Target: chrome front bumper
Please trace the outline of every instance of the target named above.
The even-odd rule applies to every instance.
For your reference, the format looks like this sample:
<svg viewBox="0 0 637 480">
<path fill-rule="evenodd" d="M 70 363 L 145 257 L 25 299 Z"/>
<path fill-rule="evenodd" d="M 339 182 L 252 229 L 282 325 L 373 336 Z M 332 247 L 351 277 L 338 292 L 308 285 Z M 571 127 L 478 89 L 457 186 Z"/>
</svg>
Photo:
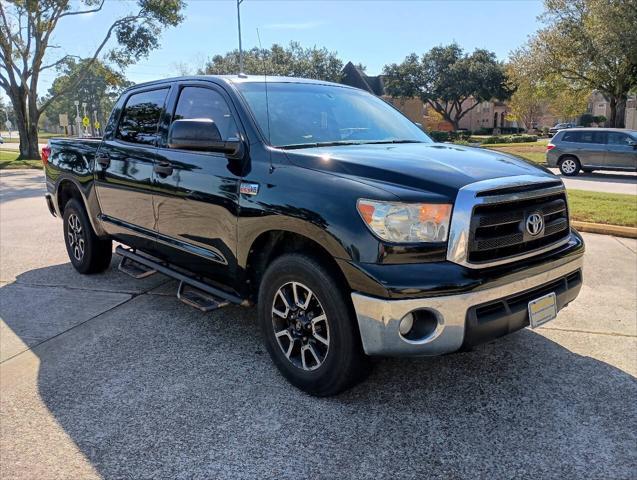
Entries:
<svg viewBox="0 0 637 480">
<path fill-rule="evenodd" d="M 557 268 L 501 286 L 462 294 L 425 298 L 398 300 L 383 299 L 352 293 L 352 298 L 356 313 L 364 350 L 367 355 L 397 356 L 425 356 L 438 355 L 453 352 L 461 348 L 464 340 L 467 311 L 472 307 L 534 289 L 582 269 L 583 265 L 583 256 Z M 437 327 L 427 336 L 418 340 L 409 340 L 399 334 L 399 322 L 407 313 L 418 309 L 426 309 L 432 311 L 438 319 Z"/>
</svg>

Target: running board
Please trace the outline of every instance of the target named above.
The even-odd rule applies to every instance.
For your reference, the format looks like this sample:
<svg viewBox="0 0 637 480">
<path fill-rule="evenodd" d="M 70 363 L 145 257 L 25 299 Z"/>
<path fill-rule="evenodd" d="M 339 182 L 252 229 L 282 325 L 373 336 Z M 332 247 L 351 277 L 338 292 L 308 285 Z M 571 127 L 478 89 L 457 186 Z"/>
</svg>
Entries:
<svg viewBox="0 0 637 480">
<path fill-rule="evenodd" d="M 122 256 L 121 260 L 118 266 L 118 270 L 136 279 L 142 279 L 147 277 L 156 273 L 156 270 L 152 268 L 137 262 L 126 256 Z"/>
<path fill-rule="evenodd" d="M 177 293 L 177 298 L 184 303 L 198 309 L 203 312 L 207 312 L 221 308 L 230 305 L 229 301 L 218 298 L 204 291 L 191 286 L 181 280 Z"/>
<path fill-rule="evenodd" d="M 116 246 L 115 253 L 145 267 L 180 281 L 180 285 L 177 294 L 178 298 L 189 305 L 193 306 L 203 311 L 209 311 L 226 305 L 230 303 L 246 306 L 251 306 L 250 301 L 222 290 L 200 280 L 190 273 L 183 273 L 170 265 L 170 264 L 153 259 L 121 246 Z M 212 307 L 213 302 L 217 304 L 217 307 Z M 207 308 L 207 310 L 202 310 L 202 308 Z"/>
</svg>

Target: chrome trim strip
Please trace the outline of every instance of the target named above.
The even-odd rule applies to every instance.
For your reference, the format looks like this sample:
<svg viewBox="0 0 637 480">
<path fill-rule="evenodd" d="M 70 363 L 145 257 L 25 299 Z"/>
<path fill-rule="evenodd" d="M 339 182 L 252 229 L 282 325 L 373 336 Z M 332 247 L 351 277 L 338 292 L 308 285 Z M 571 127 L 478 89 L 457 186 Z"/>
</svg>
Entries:
<svg viewBox="0 0 637 480">
<path fill-rule="evenodd" d="M 465 325 L 467 310 L 474 306 L 527 291 L 566 276 L 583 268 L 583 255 L 576 259 L 555 269 L 548 270 L 539 274 L 500 286 L 462 294 L 417 299 L 395 300 L 377 298 L 355 293 L 351 295 L 356 314 L 364 350 L 367 355 L 402 356 L 423 356 L 438 355 L 455 351 L 461 347 L 464 339 Z M 404 315 L 416 309 L 428 309 L 434 312 L 439 320 L 438 328 L 430 335 L 418 341 L 408 341 L 399 334 L 399 324 Z"/>
<path fill-rule="evenodd" d="M 477 196 L 483 194 L 505 188 L 510 188 L 533 185 L 538 185 L 561 182 L 560 178 L 541 177 L 530 175 L 520 175 L 522 176 L 504 177 L 481 181 L 466 185 L 459 190 L 455 203 L 450 224 L 447 256 L 447 260 L 466 267 L 476 269 L 504 264 L 534 256 L 556 248 L 568 242 L 568 236 L 550 245 L 523 254 L 483 263 L 468 263 L 469 234 L 474 206 L 478 205 L 502 203 L 546 196 L 565 191 L 564 185 L 556 186 L 534 190 L 509 194 L 486 196 Z"/>
</svg>

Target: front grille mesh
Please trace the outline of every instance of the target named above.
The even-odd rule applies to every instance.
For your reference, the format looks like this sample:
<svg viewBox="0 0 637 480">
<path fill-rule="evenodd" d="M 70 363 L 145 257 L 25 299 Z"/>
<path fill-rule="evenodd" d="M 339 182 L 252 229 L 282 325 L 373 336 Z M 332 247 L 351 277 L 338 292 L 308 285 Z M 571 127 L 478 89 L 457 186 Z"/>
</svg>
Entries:
<svg viewBox="0 0 637 480">
<path fill-rule="evenodd" d="M 558 242 L 569 234 L 569 228 L 567 204 L 564 191 L 534 198 L 479 205 L 474 208 L 471 226 L 468 257 L 468 262 L 477 263 L 493 261 L 524 254 L 534 251 Z M 544 221 L 544 229 L 537 235 L 533 236 L 526 229 L 526 220 L 533 212 L 541 215 Z"/>
</svg>

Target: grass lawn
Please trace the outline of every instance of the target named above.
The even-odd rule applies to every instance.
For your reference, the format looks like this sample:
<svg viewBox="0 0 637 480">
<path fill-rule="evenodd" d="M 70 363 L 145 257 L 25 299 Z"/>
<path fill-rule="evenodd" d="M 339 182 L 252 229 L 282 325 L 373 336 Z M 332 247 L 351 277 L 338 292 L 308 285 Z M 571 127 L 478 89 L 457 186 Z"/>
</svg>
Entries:
<svg viewBox="0 0 637 480">
<path fill-rule="evenodd" d="M 519 156 L 536 163 L 544 165 L 545 161 L 546 144 L 549 142 L 546 139 L 533 142 L 514 144 L 501 144 L 485 145 L 482 147 Z"/>
<path fill-rule="evenodd" d="M 569 201 L 571 220 L 624 226 L 637 227 L 637 195 L 621 194 L 593 192 L 578 190 L 567 190 Z"/>
<path fill-rule="evenodd" d="M 41 169 L 43 168 L 42 164 L 40 160 L 16 160 L 18 156 L 18 152 L 14 151 L 0 150 L 0 169 L 7 169 L 30 168 L 34 168 Z"/>
</svg>

